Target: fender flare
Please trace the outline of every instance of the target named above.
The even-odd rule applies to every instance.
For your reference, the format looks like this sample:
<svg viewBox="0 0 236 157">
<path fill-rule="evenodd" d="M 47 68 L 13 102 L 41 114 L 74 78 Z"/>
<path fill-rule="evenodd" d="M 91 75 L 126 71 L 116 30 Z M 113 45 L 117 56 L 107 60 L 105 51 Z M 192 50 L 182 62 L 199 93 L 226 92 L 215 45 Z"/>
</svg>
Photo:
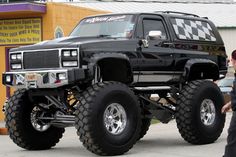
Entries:
<svg viewBox="0 0 236 157">
<path fill-rule="evenodd" d="M 99 54 L 95 54 L 91 57 L 90 57 L 88 66 L 89 74 L 92 76 L 94 76 L 95 69 L 99 61 L 106 59 L 120 59 L 126 61 L 129 69 L 132 75 L 132 70 L 129 58 L 127 55 L 119 53 L 97 53 Z"/>
<path fill-rule="evenodd" d="M 205 70 L 210 69 L 213 71 L 208 71 L 209 76 L 201 76 L 197 79 L 211 79 L 215 80 L 219 79 L 219 68 L 217 64 L 211 60 L 207 59 L 191 59 L 187 61 L 185 65 L 184 70 L 183 76 L 184 80 L 191 80 L 193 79 L 191 75 L 191 74 L 196 66 L 200 67 L 205 66 Z M 203 73 L 204 71 L 201 72 Z M 202 75 L 204 74 L 200 74 Z"/>
</svg>

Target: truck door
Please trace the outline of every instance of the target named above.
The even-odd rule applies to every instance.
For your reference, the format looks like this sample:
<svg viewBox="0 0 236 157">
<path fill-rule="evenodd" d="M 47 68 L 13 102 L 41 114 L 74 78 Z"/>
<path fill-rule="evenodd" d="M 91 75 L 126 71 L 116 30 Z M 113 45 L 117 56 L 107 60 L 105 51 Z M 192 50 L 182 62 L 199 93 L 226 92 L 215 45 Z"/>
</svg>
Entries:
<svg viewBox="0 0 236 157">
<path fill-rule="evenodd" d="M 144 39 L 146 38 L 148 39 L 149 46 L 146 48 L 142 47 L 141 52 L 142 58 L 140 62 L 140 68 L 139 82 L 145 82 L 149 83 L 154 82 L 167 82 L 173 79 L 174 62 L 173 55 L 172 43 L 165 23 L 161 16 L 155 15 L 143 15 L 139 17 L 138 28 L 140 30 L 138 36 Z M 150 31 L 161 31 L 161 39 L 157 39 L 153 40 L 147 38 L 147 37 Z"/>
</svg>

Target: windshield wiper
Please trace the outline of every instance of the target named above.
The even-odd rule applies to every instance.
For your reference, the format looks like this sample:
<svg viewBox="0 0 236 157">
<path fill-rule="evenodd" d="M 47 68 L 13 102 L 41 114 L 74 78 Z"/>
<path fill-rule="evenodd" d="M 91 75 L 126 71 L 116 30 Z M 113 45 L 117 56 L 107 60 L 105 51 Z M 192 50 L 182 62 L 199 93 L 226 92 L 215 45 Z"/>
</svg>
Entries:
<svg viewBox="0 0 236 157">
<path fill-rule="evenodd" d="M 98 35 L 97 34 L 96 38 L 115 38 L 110 35 L 107 35 L 102 34 Z"/>
<path fill-rule="evenodd" d="M 101 34 L 99 35 L 95 36 L 97 35 L 93 36 L 78 36 L 81 37 L 94 38 L 118 38 L 111 35 L 107 35 Z"/>
</svg>

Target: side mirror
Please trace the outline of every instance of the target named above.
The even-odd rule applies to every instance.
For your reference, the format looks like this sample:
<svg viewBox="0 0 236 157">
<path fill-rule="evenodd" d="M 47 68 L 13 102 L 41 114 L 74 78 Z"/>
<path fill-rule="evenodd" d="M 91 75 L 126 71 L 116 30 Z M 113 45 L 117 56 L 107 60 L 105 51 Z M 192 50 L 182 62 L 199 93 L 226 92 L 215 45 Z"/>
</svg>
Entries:
<svg viewBox="0 0 236 157">
<path fill-rule="evenodd" d="M 153 31 L 150 31 L 148 34 L 149 39 L 151 40 L 155 40 L 162 39 L 162 32 L 160 31 L 155 31 L 157 30 Z"/>
<path fill-rule="evenodd" d="M 139 44 L 140 47 L 143 45 L 144 48 L 148 48 L 149 44 L 149 40 L 159 40 L 163 38 L 162 33 L 161 31 L 157 30 L 152 30 L 154 31 L 149 31 L 148 35 L 145 37 L 145 39 L 140 40 L 138 44 Z"/>
</svg>

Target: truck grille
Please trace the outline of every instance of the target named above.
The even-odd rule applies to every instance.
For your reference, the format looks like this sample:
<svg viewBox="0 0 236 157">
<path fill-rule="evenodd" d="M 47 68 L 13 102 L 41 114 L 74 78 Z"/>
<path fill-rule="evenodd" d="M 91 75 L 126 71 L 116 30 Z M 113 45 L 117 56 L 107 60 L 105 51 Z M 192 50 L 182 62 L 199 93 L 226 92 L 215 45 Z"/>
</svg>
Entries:
<svg viewBox="0 0 236 157">
<path fill-rule="evenodd" d="M 29 52 L 25 52 L 23 58 L 24 56 L 23 66 L 24 64 L 24 69 L 29 69 L 46 68 L 56 68 L 60 66 L 59 61 L 59 51 L 57 50 L 49 50 L 45 51 L 39 51 Z"/>
</svg>

